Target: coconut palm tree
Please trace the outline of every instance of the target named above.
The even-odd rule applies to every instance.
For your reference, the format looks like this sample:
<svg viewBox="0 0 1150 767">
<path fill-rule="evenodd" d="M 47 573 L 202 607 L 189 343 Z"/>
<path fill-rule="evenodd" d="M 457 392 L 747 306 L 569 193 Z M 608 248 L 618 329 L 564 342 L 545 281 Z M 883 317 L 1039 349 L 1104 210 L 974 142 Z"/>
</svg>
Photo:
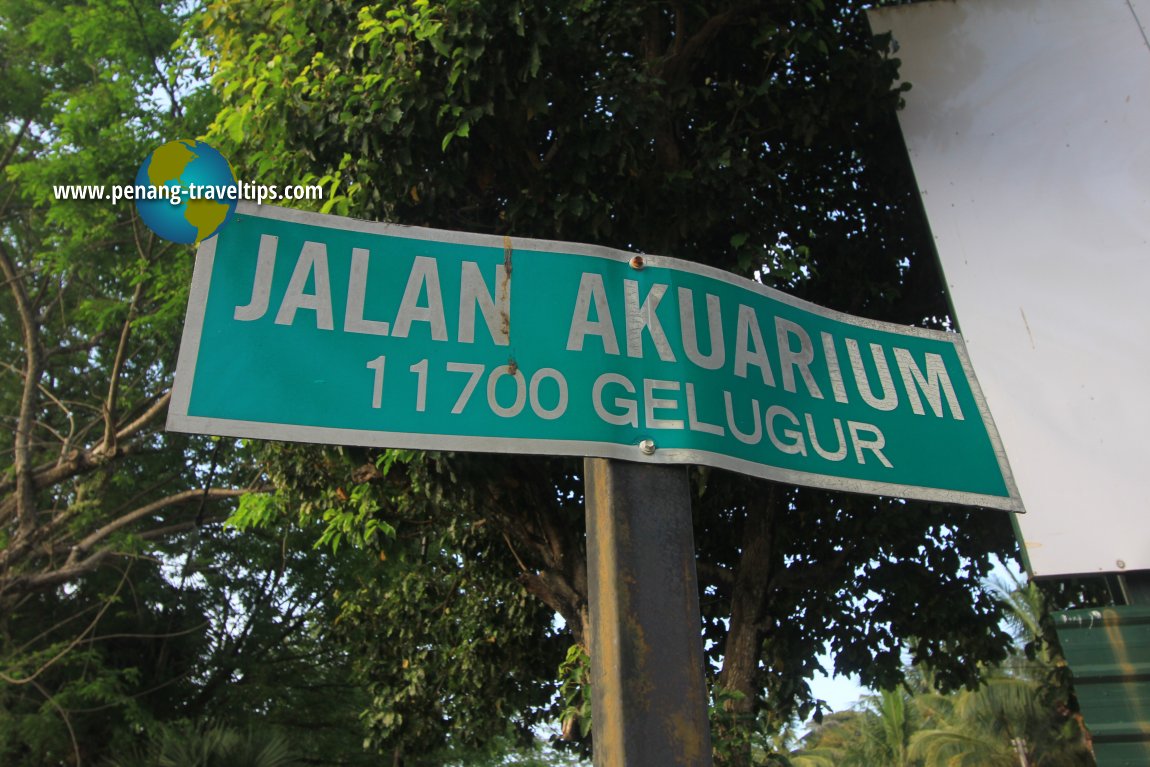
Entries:
<svg viewBox="0 0 1150 767">
<path fill-rule="evenodd" d="M 910 742 L 910 754 L 926 767 L 1037 767 L 1037 754 L 1047 754 L 1056 750 L 1055 730 L 1051 726 L 1051 712 L 1046 706 L 1041 685 L 1033 680 L 1014 676 L 1000 676 L 989 680 L 976 691 L 963 691 L 956 694 L 945 718 L 936 719 L 933 726 L 924 728 L 914 734 Z"/>
<path fill-rule="evenodd" d="M 1081 720 L 1071 714 L 1068 671 L 1057 644 L 1056 637 L 1045 621 L 1047 611 L 1044 595 L 1033 581 L 1024 584 L 1015 580 L 1011 585 L 999 587 L 1000 597 L 1010 609 L 1009 617 L 1022 651 L 1011 656 L 977 690 L 960 692 L 946 699 L 935 695 L 933 711 L 924 718 L 924 725 L 911 739 L 910 753 L 927 767 L 1090 767 L 1095 764 Z"/>
<path fill-rule="evenodd" d="M 849 709 L 827 715 L 803 738 L 802 747 L 790 755 L 788 761 L 789 767 L 839 767 L 854 758 L 852 750 L 859 741 L 864 712 Z"/>
<path fill-rule="evenodd" d="M 862 709 L 834 714 L 805 737 L 802 749 L 790 754 L 790 767 L 1093 767 L 1094 763 L 1083 727 L 1071 711 L 1068 674 L 1054 635 L 1045 621 L 1046 607 L 1042 592 L 1034 583 L 1014 583 L 999 588 L 1001 600 L 1010 608 L 1011 620 L 1020 649 L 999 666 L 989 670 L 981 687 L 944 695 L 935 691 L 929 667 L 918 667 L 908 674 L 907 687 L 868 697 Z"/>
<path fill-rule="evenodd" d="M 293 767 L 298 763 L 292 755 L 288 741 L 280 734 L 238 730 L 219 724 L 194 724 L 186 722 L 162 727 L 150 736 L 146 744 L 138 750 L 117 757 L 107 762 L 107 767 Z"/>
<path fill-rule="evenodd" d="M 864 699 L 863 710 L 833 713 L 805 739 L 806 747 L 790 756 L 790 767 L 919 767 L 920 762 L 916 761 L 910 753 L 910 741 L 920 718 L 916 710 L 915 698 L 907 687 L 879 692 Z"/>
</svg>

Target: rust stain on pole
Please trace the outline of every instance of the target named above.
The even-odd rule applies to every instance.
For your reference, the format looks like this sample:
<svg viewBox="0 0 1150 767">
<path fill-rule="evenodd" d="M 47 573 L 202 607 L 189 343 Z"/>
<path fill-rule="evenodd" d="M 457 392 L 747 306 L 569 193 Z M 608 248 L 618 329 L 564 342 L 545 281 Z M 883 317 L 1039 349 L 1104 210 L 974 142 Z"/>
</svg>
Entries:
<svg viewBox="0 0 1150 767">
<path fill-rule="evenodd" d="M 513 252 L 512 241 L 509 236 L 504 236 L 504 260 L 503 267 L 506 278 L 500 283 L 498 304 L 501 315 L 501 329 L 504 336 L 510 341 L 510 316 L 509 312 L 510 302 L 511 279 L 513 268 Z"/>
<path fill-rule="evenodd" d="M 712 764 L 689 492 L 685 467 L 657 466 L 587 457 L 585 465 L 594 749 L 595 767 L 708 767 Z"/>
</svg>

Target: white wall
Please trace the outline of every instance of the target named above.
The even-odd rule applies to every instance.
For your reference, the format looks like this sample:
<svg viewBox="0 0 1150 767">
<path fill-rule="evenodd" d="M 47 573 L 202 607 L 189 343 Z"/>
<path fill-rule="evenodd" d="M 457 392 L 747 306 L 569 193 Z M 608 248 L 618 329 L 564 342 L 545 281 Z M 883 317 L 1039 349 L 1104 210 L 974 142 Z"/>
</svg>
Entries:
<svg viewBox="0 0 1150 767">
<path fill-rule="evenodd" d="M 900 119 L 962 333 L 1000 434 L 1027 513 L 1018 518 L 1032 573 L 1041 576 L 1150 568 L 1150 40 L 1150 0 L 956 0 L 918 4 L 870 12 L 874 32 L 891 31 L 898 43 L 902 77 L 912 84 Z"/>
</svg>

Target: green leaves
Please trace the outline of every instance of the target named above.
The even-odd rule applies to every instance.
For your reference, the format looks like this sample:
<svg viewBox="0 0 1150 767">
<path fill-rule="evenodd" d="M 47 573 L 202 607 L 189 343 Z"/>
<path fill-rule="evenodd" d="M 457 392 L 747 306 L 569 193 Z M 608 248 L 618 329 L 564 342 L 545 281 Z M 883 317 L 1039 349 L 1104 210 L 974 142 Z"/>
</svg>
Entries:
<svg viewBox="0 0 1150 767">
<path fill-rule="evenodd" d="M 359 666 L 372 689 L 373 701 L 365 716 L 373 748 L 418 753 L 432 761 L 437 749 L 454 745 L 478 746 L 498 734 L 526 733 L 526 723 L 534 720 L 554 689 L 528 674 L 523 663 L 535 664 L 554 656 L 555 644 L 537 605 L 527 603 L 526 595 L 499 565 L 482 536 L 468 544 L 469 532 L 449 550 L 416 542 L 420 556 L 405 555 L 401 565 L 392 566 L 392 559 L 380 564 L 380 572 L 356 593 L 343 596 L 343 611 L 337 625 L 359 659 Z"/>
<path fill-rule="evenodd" d="M 591 660 L 584 648 L 577 644 L 570 647 L 563 662 L 558 668 L 560 707 L 559 720 L 565 734 L 577 732 L 580 738 L 586 738 L 592 730 Z"/>
<path fill-rule="evenodd" d="M 1031 764 L 1086 767 L 1093 764 L 1084 740 L 1084 732 L 1069 710 L 1069 685 L 1056 671 L 1065 661 L 1049 652 L 1030 658 L 1023 645 L 1043 632 L 1039 624 L 1046 622 L 1040 592 L 1032 582 L 1002 595 L 1029 629 L 1019 637 L 1004 663 L 980 667 L 981 683 L 943 696 L 937 692 L 936 654 L 908 673 L 908 683 L 897 689 L 887 689 L 867 697 L 861 707 L 831 716 L 804 739 L 803 747 L 790 756 L 795 767 L 823 765 L 822 758 L 844 767 L 961 767 L 990 766 L 1012 767 L 1019 763 L 1019 748 L 1024 750 Z"/>
<path fill-rule="evenodd" d="M 359 547 L 371 546 L 376 547 L 381 545 L 381 537 L 395 537 L 395 528 L 375 515 L 381 509 L 379 504 L 372 494 L 372 488 L 365 484 L 361 484 L 352 489 L 350 496 L 337 487 L 335 494 L 340 503 L 324 510 L 322 518 L 326 526 L 316 543 L 317 547 L 330 545 L 333 553 L 337 553 L 341 543 L 346 542 L 351 545 Z"/>
<path fill-rule="evenodd" d="M 283 517 L 284 509 L 280 498 L 276 495 L 265 493 L 249 493 L 240 497 L 237 507 L 225 523 L 242 532 L 251 528 L 271 527 Z"/>
<path fill-rule="evenodd" d="M 7 764 L 95 764 L 130 747 L 141 733 L 178 716 L 199 717 L 222 697 L 258 694 L 261 663 L 289 673 L 277 682 L 278 693 L 230 712 L 256 711 L 267 725 L 280 702 L 301 694 L 294 680 L 338 684 L 340 667 L 308 640 L 324 585 L 310 584 L 292 551 L 249 526 L 270 519 L 276 507 L 265 496 L 250 496 L 236 517 L 249 525 L 243 536 L 216 529 L 238 489 L 261 481 L 240 447 L 231 442 L 167 435 L 161 430 L 191 274 L 192 249 L 158 241 L 137 219 L 133 204 L 55 199 L 53 184 L 131 184 L 145 156 L 161 142 L 200 135 L 214 114 L 215 98 L 196 92 L 195 47 L 174 48 L 186 3 L 133 4 L 112 0 L 83 3 L 0 1 L 0 38 L 5 86 L 0 93 L 0 250 L 0 419 L 4 424 L 0 465 L 0 670 L 16 682 L 0 684 L 0 762 Z M 310 553 L 314 573 L 324 558 L 308 549 L 309 540 L 292 544 Z M 355 695 L 338 696 L 355 714 Z"/>
<path fill-rule="evenodd" d="M 300 763 L 293 754 L 289 739 L 282 734 L 251 730 L 246 732 L 221 724 L 183 722 L 178 724 L 159 727 L 151 732 L 145 747 L 114 756 L 107 764 L 111 767 L 153 767 L 160 765 L 179 767 L 222 767 L 226 765 L 245 765 L 249 767 L 291 767 Z"/>
</svg>

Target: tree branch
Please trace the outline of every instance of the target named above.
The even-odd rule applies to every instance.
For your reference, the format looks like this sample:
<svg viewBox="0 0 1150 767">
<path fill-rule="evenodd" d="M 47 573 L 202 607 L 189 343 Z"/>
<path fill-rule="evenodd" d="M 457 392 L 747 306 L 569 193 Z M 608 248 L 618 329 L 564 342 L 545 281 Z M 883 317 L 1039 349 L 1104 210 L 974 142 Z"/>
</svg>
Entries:
<svg viewBox="0 0 1150 767">
<path fill-rule="evenodd" d="M 698 559 L 696 563 L 697 576 L 699 581 L 707 585 L 712 585 L 729 589 L 733 587 L 735 583 L 736 574 L 727 567 Z"/>
<path fill-rule="evenodd" d="M 128 342 L 130 337 L 131 326 L 136 314 L 138 305 L 143 292 L 143 282 L 139 282 L 136 286 L 129 304 L 127 316 L 124 321 L 113 362 L 109 372 L 109 381 L 108 392 L 103 407 L 103 413 L 105 425 L 104 435 L 100 449 L 101 453 L 114 453 L 117 439 L 115 416 L 120 374 L 125 361 Z"/>
<path fill-rule="evenodd" d="M 138 521 L 169 507 L 190 502 L 197 502 L 202 499 L 217 500 L 236 497 L 252 492 L 252 489 L 210 488 L 206 489 L 194 488 L 156 501 L 136 509 L 121 516 L 96 530 L 77 543 L 72 549 L 69 559 L 74 560 L 83 555 L 95 545 L 112 534 Z"/>
<path fill-rule="evenodd" d="M 75 432 L 75 420 L 73 412 L 58 398 L 54 395 L 52 391 L 41 383 L 37 383 L 40 392 L 60 409 L 69 424 L 69 432 L 67 436 L 61 434 L 47 423 L 42 421 L 38 422 L 41 427 L 58 438 L 61 443 L 60 458 L 64 456 Z M 19 376 L 23 376 L 25 372 L 10 363 L 0 362 L 0 366 L 4 367 Z"/>
<path fill-rule="evenodd" d="M 13 295 L 20 320 L 26 358 L 23 385 L 15 433 L 14 458 L 14 482 L 16 490 L 15 505 L 19 537 L 29 536 L 35 525 L 35 483 L 32 475 L 31 452 L 30 445 L 36 401 L 36 392 L 43 366 L 43 352 L 40 342 L 35 314 L 29 302 L 24 284 L 5 244 L 0 241 L 0 268 Z"/>
<path fill-rule="evenodd" d="M 155 540 L 203 526 L 223 522 L 227 520 L 230 514 L 217 514 L 208 516 L 201 520 L 192 520 L 146 531 L 140 534 L 139 538 L 143 540 Z"/>
<path fill-rule="evenodd" d="M 10 548 L 0 553 L 0 595 L 21 594 L 55 586 L 94 571 L 110 556 L 120 553 L 115 547 L 106 547 L 91 551 L 94 547 L 114 533 L 159 511 L 182 504 L 232 498 L 253 492 L 267 492 L 268 487 L 239 489 L 192 489 L 155 501 L 116 518 L 67 549 L 68 555 L 63 565 L 42 572 L 5 577 L 4 573 L 10 573 L 15 563 L 28 554 L 32 547 Z M 174 533 L 190 528 L 195 522 L 176 524 L 143 532 L 140 536 L 145 540 L 151 540 L 166 532 Z"/>
<path fill-rule="evenodd" d="M 29 676 L 21 678 L 12 677 L 0 671 L 0 680 L 13 685 L 21 685 L 33 683 L 37 677 L 63 657 L 84 640 L 84 638 L 94 630 L 103 616 L 115 601 L 117 596 L 127 580 L 127 571 L 125 570 L 120 582 L 111 596 L 105 602 L 91 623 L 84 630 L 59 652 Z"/>
<path fill-rule="evenodd" d="M 81 751 L 75 731 L 71 723 L 68 713 L 52 695 L 38 682 L 33 681 L 32 686 L 44 696 L 49 704 L 54 708 L 61 717 L 68 731 L 70 738 L 76 765 L 82 765 Z"/>
<path fill-rule="evenodd" d="M 167 408 L 171 398 L 171 389 L 157 396 L 141 415 L 119 430 L 115 437 L 117 443 L 132 437 L 148 425 L 161 413 Z"/>
<path fill-rule="evenodd" d="M 155 397 L 142 414 L 116 432 L 116 447 L 113 453 L 107 455 L 98 449 L 73 451 L 66 457 L 37 467 L 31 472 L 35 490 L 48 487 L 93 469 L 113 458 L 134 452 L 133 448 L 123 446 L 123 442 L 134 436 L 151 423 L 168 406 L 171 396 L 170 390 Z M 15 485 L 15 480 L 0 481 L 0 493 L 10 492 Z M 7 502 L 0 502 L 0 517 L 7 508 Z"/>
<path fill-rule="evenodd" d="M 691 65 L 715 40 L 727 28 L 744 20 L 755 6 L 751 5 L 740 5 L 710 17 L 697 32 L 685 41 L 675 40 L 674 53 L 665 59 L 660 71 L 661 78 L 670 85 L 681 84 L 681 80 L 688 74 Z"/>
<path fill-rule="evenodd" d="M 31 118 L 25 118 L 21 124 L 20 128 L 13 140 L 12 144 L 8 147 L 2 159 L 0 159 L 0 173 L 3 173 L 4 170 L 11 161 L 31 124 Z"/>
</svg>

